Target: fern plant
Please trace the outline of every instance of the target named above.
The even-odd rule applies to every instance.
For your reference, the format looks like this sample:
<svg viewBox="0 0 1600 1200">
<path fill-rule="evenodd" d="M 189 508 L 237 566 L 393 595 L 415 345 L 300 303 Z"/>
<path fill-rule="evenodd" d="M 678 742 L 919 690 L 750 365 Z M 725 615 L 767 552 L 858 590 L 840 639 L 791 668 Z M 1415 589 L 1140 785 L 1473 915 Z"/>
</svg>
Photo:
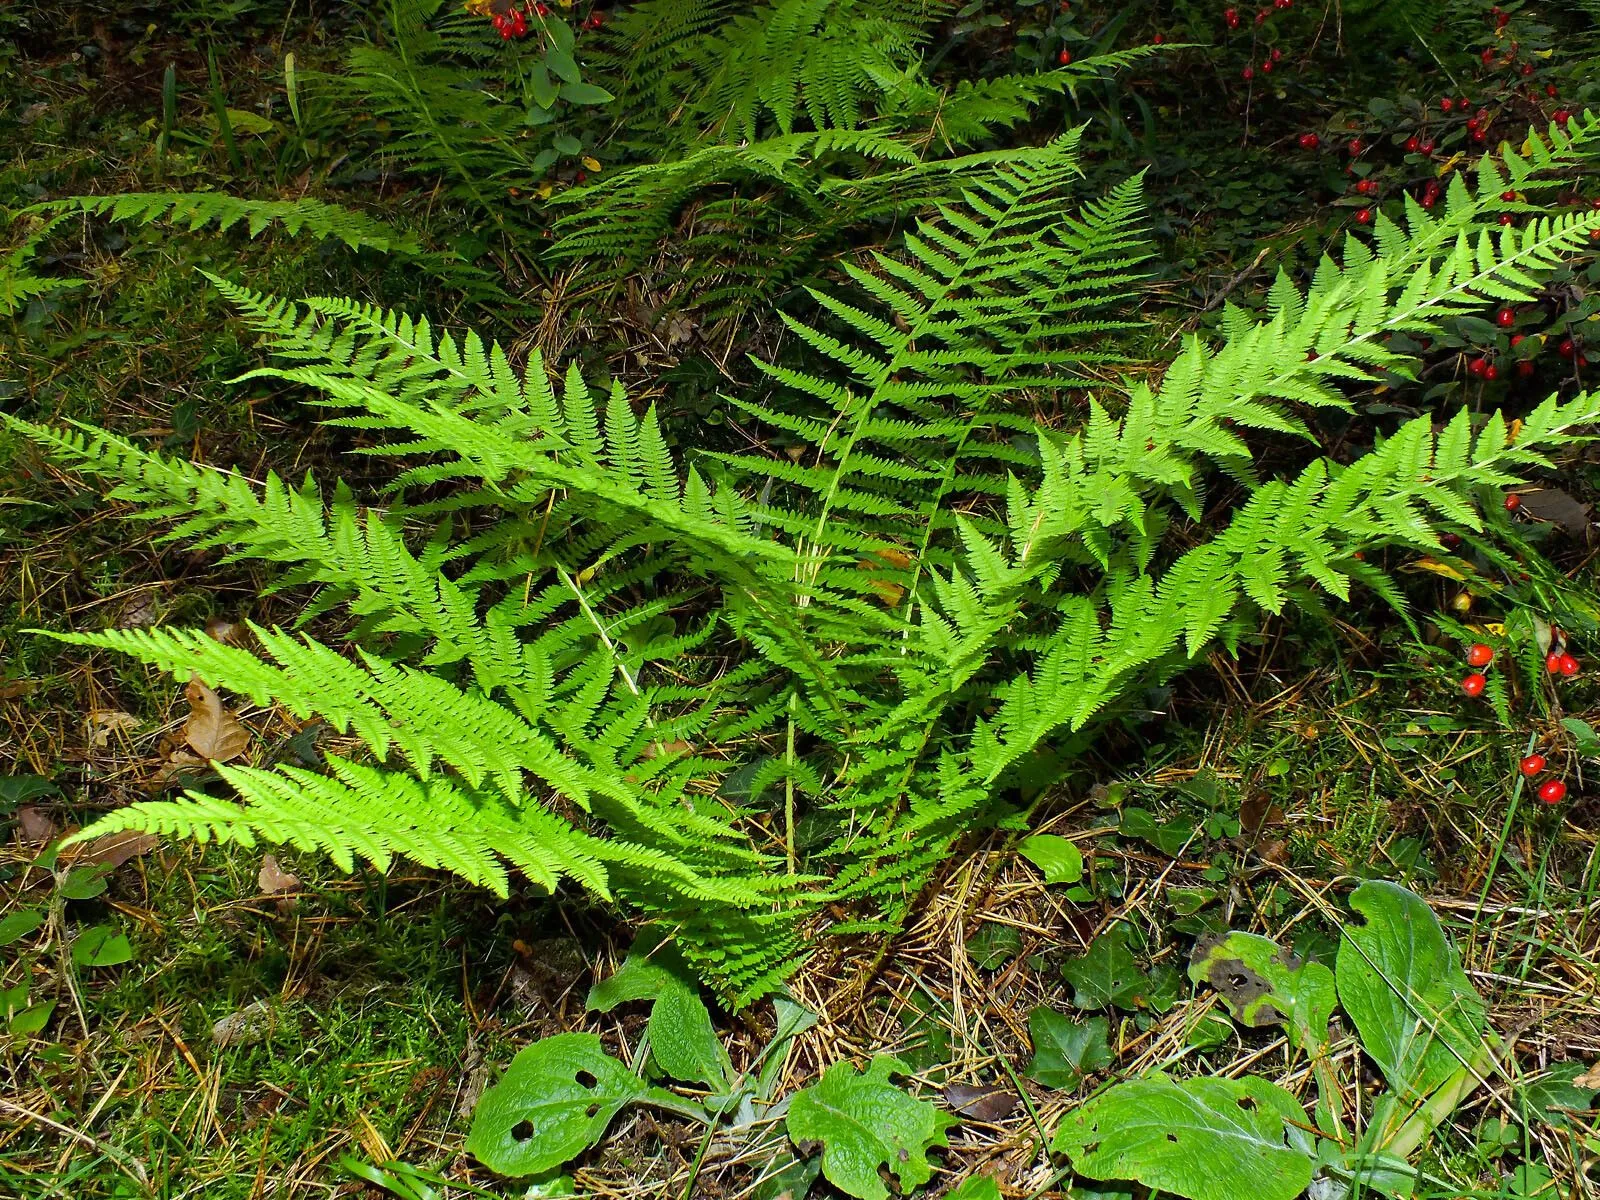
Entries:
<svg viewBox="0 0 1600 1200">
<path fill-rule="evenodd" d="M 1284 608 L 1364 584 L 1400 602 L 1392 583 L 1359 553 L 1387 545 L 1429 550 L 1440 525 L 1479 530 L 1504 518 L 1489 500 L 1556 449 L 1591 436 L 1600 395 L 1551 398 L 1510 426 L 1462 411 L 1405 423 L 1352 463 L 1320 458 L 1281 478 L 1265 473 L 1250 436 L 1313 438 L 1304 413 L 1349 406 L 1346 389 L 1410 372 L 1389 334 L 1424 335 L 1450 316 L 1531 297 L 1541 273 L 1587 247 L 1600 213 L 1563 213 L 1497 229 L 1491 217 L 1593 146 L 1600 120 L 1587 115 L 1480 166 L 1475 188 L 1457 177 L 1439 216 L 1412 206 L 1404 228 L 1380 218 L 1370 243 L 1354 236 L 1303 285 L 1281 276 L 1258 317 L 1232 308 L 1220 343 L 1191 336 L 1160 381 L 1091 386 L 1081 377 L 1135 286 L 1142 258 L 1136 181 L 1076 211 L 1062 201 L 1076 162 L 1070 137 L 997 169 L 918 225 L 902 251 L 850 271 L 855 295 L 816 291 L 813 321 L 789 320 L 798 356 L 764 365 L 771 394 L 728 399 L 760 454 L 674 453 L 652 407 L 639 413 L 619 387 L 597 395 L 571 366 L 558 389 L 537 354 L 520 371 L 500 347 L 345 299 L 276 300 L 217 279 L 276 360 L 256 373 L 310 389 L 333 423 L 380 440 L 368 452 L 405 458 L 385 504 L 362 506 L 347 488 L 243 477 L 154 454 L 106 432 L 10 423 L 184 541 L 277 564 L 285 584 L 313 590 L 318 634 L 255 627 L 249 649 L 170 629 L 62 634 L 323 722 L 353 740 L 318 772 L 287 766 L 223 768 L 237 800 L 196 792 L 111 813 L 83 835 L 133 828 L 239 842 L 280 841 L 326 850 L 342 865 L 405 854 L 503 891 L 512 867 L 548 888 L 570 882 L 663 922 L 701 973 L 738 1003 L 774 987 L 817 929 L 893 931 L 960 838 L 992 821 L 1017 782 L 1045 783 L 1123 702 Z M 1245 498 L 1219 519 L 1206 487 L 1220 471 Z M 338 611 L 349 648 L 330 643 Z"/>
</svg>

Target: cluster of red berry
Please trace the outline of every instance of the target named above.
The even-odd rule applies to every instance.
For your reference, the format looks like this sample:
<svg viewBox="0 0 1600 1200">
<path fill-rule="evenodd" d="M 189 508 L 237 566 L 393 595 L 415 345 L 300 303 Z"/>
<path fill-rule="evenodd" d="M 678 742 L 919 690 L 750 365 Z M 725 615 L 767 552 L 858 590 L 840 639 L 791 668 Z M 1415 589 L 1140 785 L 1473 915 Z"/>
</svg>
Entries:
<svg viewBox="0 0 1600 1200">
<path fill-rule="evenodd" d="M 503 40 L 521 39 L 527 35 L 529 27 L 523 8 L 517 7 L 502 12 L 498 10 L 492 14 L 492 23 Z M 545 8 L 541 3 L 540 8 Z"/>
<path fill-rule="evenodd" d="M 1460 686 L 1469 697 L 1482 696 L 1488 680 L 1482 671 L 1491 665 L 1496 654 L 1488 644 L 1474 643 L 1467 649 L 1466 662 L 1474 670 L 1462 678 Z M 1552 647 L 1545 660 L 1546 669 L 1552 676 L 1575 677 L 1581 672 L 1581 665 L 1569 651 Z M 1554 806 L 1567 796 L 1566 783 L 1559 778 L 1546 780 L 1537 789 L 1538 799 Z M 1532 779 L 1543 773 L 1548 765 L 1546 757 L 1538 753 L 1533 753 L 1520 760 L 1519 771 L 1524 777 Z M 1508 499 L 1507 508 L 1514 508 L 1510 501 L 1516 498 L 1513 493 Z"/>
<path fill-rule="evenodd" d="M 1271 7 L 1264 7 L 1258 10 L 1254 17 L 1254 25 L 1264 26 L 1275 10 L 1280 11 L 1293 8 L 1293 0 L 1273 0 Z M 1271 74 L 1284 57 L 1281 49 L 1275 47 L 1270 49 L 1259 65 L 1260 73 Z M 1224 25 L 1231 31 L 1241 28 L 1242 21 L 1238 8 L 1228 7 L 1223 14 Z M 1241 70 L 1241 77 L 1247 82 L 1254 79 L 1258 69 L 1255 64 L 1248 64 Z"/>
</svg>

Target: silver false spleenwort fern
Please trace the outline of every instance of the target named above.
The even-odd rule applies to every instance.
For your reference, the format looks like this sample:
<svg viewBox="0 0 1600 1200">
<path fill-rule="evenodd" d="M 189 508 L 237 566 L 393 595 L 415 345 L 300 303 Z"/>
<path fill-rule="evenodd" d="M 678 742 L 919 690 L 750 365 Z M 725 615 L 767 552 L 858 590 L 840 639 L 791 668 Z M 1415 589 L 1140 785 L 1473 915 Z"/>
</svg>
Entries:
<svg viewBox="0 0 1600 1200">
<path fill-rule="evenodd" d="M 197 791 L 112 812 L 84 835 L 131 828 L 236 842 L 278 841 L 326 851 L 343 867 L 405 855 L 505 893 L 512 868 L 550 889 L 571 883 L 663 923 L 706 978 L 737 1003 L 775 987 L 819 928 L 892 931 L 961 838 L 993 820 L 997 801 L 1046 753 L 1067 756 L 1125 701 L 1291 604 L 1365 585 L 1399 600 L 1391 582 L 1359 553 L 1389 545 L 1431 550 L 1438 525 L 1481 530 L 1484 503 L 1600 422 L 1600 396 L 1546 400 L 1516 425 L 1461 410 L 1406 422 L 1350 463 L 1323 458 L 1276 478 L 1254 457 L 1252 432 L 1311 439 L 1303 412 L 1350 405 L 1344 388 L 1411 373 L 1389 335 L 1424 335 L 1448 317 L 1532 296 L 1543 273 L 1588 245 L 1600 212 L 1535 217 L 1516 230 L 1492 225 L 1504 190 L 1534 195 L 1551 167 L 1588 152 L 1600 122 L 1586 115 L 1452 184 L 1446 207 L 1350 240 L 1303 285 L 1280 276 L 1259 313 L 1228 309 L 1221 341 L 1190 336 L 1159 382 L 1090 383 L 1107 365 L 1096 339 L 1125 321 L 1145 257 L 1136 181 L 1087 206 L 1067 202 L 1077 167 L 1070 137 L 995 168 L 836 293 L 817 290 L 810 321 L 790 320 L 796 352 L 763 366 L 771 391 L 729 401 L 758 447 L 778 430 L 799 453 L 674 452 L 652 407 L 637 412 L 619 388 L 597 394 L 572 367 L 559 382 L 537 353 L 519 370 L 500 347 L 346 299 L 277 300 L 217 279 L 275 359 L 258 373 L 308 388 L 332 420 L 408 461 L 381 508 L 340 487 L 243 477 L 159 455 L 103 431 L 9 423 L 180 539 L 276 565 L 284 584 L 310 589 L 319 631 L 344 614 L 345 647 L 308 633 L 252 626 L 247 649 L 172 629 L 63 634 L 327 723 L 346 737 L 320 771 L 284 766 L 219 767 L 234 799 Z M 1221 472 L 1246 498 L 1202 526 L 1208 481 Z M 1040 396 L 1053 396 L 1061 415 L 1034 416 Z"/>
</svg>

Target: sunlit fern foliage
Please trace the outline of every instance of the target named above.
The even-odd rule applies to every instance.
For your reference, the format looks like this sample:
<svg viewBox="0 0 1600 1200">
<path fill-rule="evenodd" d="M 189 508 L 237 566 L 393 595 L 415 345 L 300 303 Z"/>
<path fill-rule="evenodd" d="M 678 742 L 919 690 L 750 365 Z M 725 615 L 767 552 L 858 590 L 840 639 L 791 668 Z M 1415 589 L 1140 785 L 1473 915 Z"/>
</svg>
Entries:
<svg viewBox="0 0 1600 1200">
<path fill-rule="evenodd" d="M 1017 783 L 1045 784 L 1119 707 L 1285 608 L 1368 586 L 1400 601 L 1371 551 L 1387 545 L 1432 550 L 1438 526 L 1491 530 L 1506 517 L 1494 498 L 1553 449 L 1593 436 L 1600 395 L 1548 400 L 1518 425 L 1465 410 L 1407 422 L 1348 465 L 1321 458 L 1277 478 L 1255 457 L 1252 434 L 1309 435 L 1300 413 L 1351 406 L 1347 394 L 1378 379 L 1402 389 L 1413 367 L 1387 337 L 1428 335 L 1445 318 L 1535 295 L 1541 275 L 1587 246 L 1600 214 L 1567 212 L 1497 229 L 1502 191 L 1535 192 L 1548 165 L 1573 162 L 1600 138 L 1600 121 L 1587 115 L 1452 187 L 1446 209 L 1350 239 L 1303 284 L 1280 277 L 1259 315 L 1231 308 L 1221 341 L 1190 337 L 1159 380 L 1088 387 L 1076 375 L 1135 286 L 1144 253 L 1134 184 L 1078 209 L 1061 200 L 1074 166 L 1070 140 L 998 169 L 921 223 L 900 252 L 852 273 L 849 290 L 815 293 L 792 359 L 767 365 L 770 393 L 734 404 L 760 454 L 675 452 L 651 410 L 591 389 L 571 367 L 558 387 L 537 355 L 519 370 L 499 347 L 345 299 L 275 300 L 218 280 L 274 356 L 263 374 L 308 388 L 335 421 L 406 462 L 383 505 L 362 504 L 346 488 L 244 478 L 157 455 L 101 431 L 11 424 L 184 540 L 276 564 L 288 582 L 316 590 L 317 634 L 254 627 L 249 648 L 176 629 L 65 634 L 322 722 L 345 736 L 322 772 L 267 764 L 227 770 L 230 798 L 199 792 L 118 810 L 83 834 L 128 828 L 322 848 L 343 865 L 404 854 L 503 891 L 513 868 L 546 887 L 577 886 L 664 922 L 700 971 L 736 1003 L 775 987 L 817 929 L 892 931 L 959 840 L 998 818 Z M 1244 498 L 1223 513 L 1206 483 L 1222 470 Z"/>
</svg>

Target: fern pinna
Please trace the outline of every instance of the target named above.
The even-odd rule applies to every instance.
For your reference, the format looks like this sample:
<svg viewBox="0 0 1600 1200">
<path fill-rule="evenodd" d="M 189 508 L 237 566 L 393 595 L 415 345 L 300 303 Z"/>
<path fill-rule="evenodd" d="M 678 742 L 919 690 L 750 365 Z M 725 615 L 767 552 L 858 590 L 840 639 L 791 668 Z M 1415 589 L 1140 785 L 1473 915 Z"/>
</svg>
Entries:
<svg viewBox="0 0 1600 1200">
<path fill-rule="evenodd" d="M 1399 596 L 1360 550 L 1435 547 L 1435 526 L 1484 529 L 1483 502 L 1600 420 L 1600 396 L 1547 400 L 1513 426 L 1463 410 L 1407 423 L 1351 464 L 1319 458 L 1287 478 L 1262 477 L 1249 434 L 1310 435 L 1296 411 L 1348 406 L 1343 386 L 1410 373 L 1390 334 L 1424 335 L 1449 316 L 1532 296 L 1540 274 L 1590 244 L 1600 213 L 1564 213 L 1498 229 L 1491 218 L 1593 144 L 1600 122 L 1588 116 L 1481 167 L 1475 188 L 1457 178 L 1438 217 L 1413 206 L 1405 229 L 1380 219 L 1371 244 L 1353 237 L 1302 286 L 1280 277 L 1258 315 L 1230 308 L 1221 342 L 1191 336 L 1157 386 L 1089 384 L 1145 259 L 1135 182 L 1081 208 L 1067 204 L 1076 164 L 1071 138 L 1018 156 L 918 225 L 900 253 L 850 271 L 855 296 L 817 292 L 815 324 L 791 320 L 797 357 L 763 366 L 773 386 L 765 399 L 729 398 L 753 445 L 787 444 L 770 454 L 673 453 L 652 408 L 637 412 L 619 388 L 597 395 L 571 367 L 558 388 L 537 353 L 520 371 L 500 347 L 344 299 L 282 302 L 219 280 L 277 361 L 258 373 L 308 387 L 335 423 L 383 437 L 369 452 L 406 456 L 386 506 L 362 506 L 347 489 L 243 477 L 157 455 L 103 431 L 15 425 L 181 539 L 278 564 L 286 584 L 317 589 L 307 617 L 347 612 L 348 650 L 308 633 L 256 627 L 248 650 L 179 629 L 64 634 L 325 722 L 357 743 L 317 772 L 291 766 L 218 768 L 238 799 L 196 792 L 115 811 L 84 834 L 133 828 L 238 842 L 279 841 L 383 865 L 399 853 L 505 892 L 510 867 L 549 889 L 571 882 L 667 924 L 697 967 L 735 1002 L 778 983 L 815 925 L 891 931 L 960 837 L 994 819 L 1001 794 L 1066 757 L 1119 703 L 1290 604 L 1361 584 Z M 1223 470 L 1248 496 L 1208 538 L 1200 523 L 1209 473 Z M 1049 393 L 1064 398 L 1048 421 L 1021 407 Z"/>
</svg>

